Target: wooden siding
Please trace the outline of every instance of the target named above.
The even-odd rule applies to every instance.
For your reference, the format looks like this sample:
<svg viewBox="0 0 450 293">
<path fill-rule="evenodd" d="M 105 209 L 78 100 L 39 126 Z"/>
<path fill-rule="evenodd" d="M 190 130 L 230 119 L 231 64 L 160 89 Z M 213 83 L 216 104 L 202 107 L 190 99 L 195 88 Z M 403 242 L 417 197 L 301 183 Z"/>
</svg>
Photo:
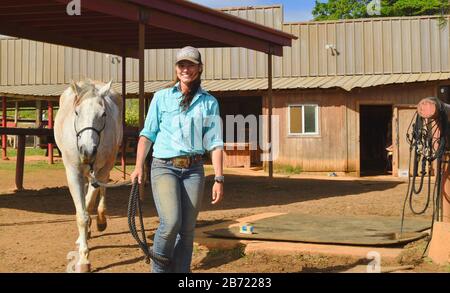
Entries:
<svg viewBox="0 0 450 293">
<path fill-rule="evenodd" d="M 428 83 L 420 83 L 388 86 L 365 89 L 359 89 L 349 92 L 338 89 L 283 91 L 275 91 L 273 101 L 273 114 L 279 116 L 279 154 L 274 164 L 287 164 L 301 167 L 303 171 L 316 172 L 352 172 L 359 173 L 359 109 L 360 105 L 409 105 L 415 105 L 424 97 L 437 95 L 437 83 L 433 81 Z M 289 104 L 317 104 L 319 108 L 319 135 L 307 136 L 289 136 L 288 131 L 288 117 L 287 113 Z M 267 97 L 265 97 L 263 113 L 267 115 Z"/>
<path fill-rule="evenodd" d="M 450 72 L 449 47 L 449 31 L 448 24 L 440 29 L 438 17 L 411 17 L 366 19 L 330 22 L 283 23 L 282 6 L 269 6 L 266 7 L 227 8 L 224 12 L 296 35 L 298 39 L 293 41 L 292 47 L 284 47 L 284 57 L 274 57 L 273 70 L 273 77 L 295 77 L 406 73 Z M 40 43 L 35 41 L 11 39 L 0 39 L 0 85 L 24 85 L 59 84 L 88 77 L 107 81 L 111 79 L 116 82 L 121 82 L 121 63 L 112 63 L 112 56 L 89 51 Z M 262 53 L 240 48 L 202 48 L 201 52 L 205 63 L 203 78 L 207 80 L 262 78 L 267 77 L 267 56 Z M 162 49 L 160 50 L 146 50 L 145 55 L 145 81 L 165 81 L 173 79 L 173 65 L 177 49 Z M 127 81 L 137 81 L 138 73 L 138 60 L 127 59 Z M 324 47 L 328 44 L 335 45 L 338 53 L 334 56 Z"/>
</svg>

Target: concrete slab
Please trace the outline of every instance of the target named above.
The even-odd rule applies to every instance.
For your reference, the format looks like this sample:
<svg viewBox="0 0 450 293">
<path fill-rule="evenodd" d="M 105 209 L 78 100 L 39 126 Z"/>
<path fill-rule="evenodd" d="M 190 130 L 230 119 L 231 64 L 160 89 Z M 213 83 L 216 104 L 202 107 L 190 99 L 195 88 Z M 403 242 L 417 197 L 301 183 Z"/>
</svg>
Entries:
<svg viewBox="0 0 450 293">
<path fill-rule="evenodd" d="M 234 221 L 225 222 L 210 226 L 202 227 L 196 230 L 196 237 L 194 241 L 198 245 L 203 246 L 209 249 L 232 249 L 241 245 L 245 246 L 245 253 L 256 253 L 260 252 L 277 255 L 287 255 L 303 253 L 347 256 L 372 259 L 371 255 L 375 253 L 379 255 L 381 259 L 395 259 L 402 252 L 401 248 L 368 247 L 362 246 L 338 245 L 317 244 L 294 242 L 272 241 L 249 240 L 241 239 L 214 238 L 204 233 L 204 231 L 238 226 L 242 223 L 250 222 L 266 218 L 286 214 L 284 213 L 264 213 L 238 219 Z"/>
</svg>

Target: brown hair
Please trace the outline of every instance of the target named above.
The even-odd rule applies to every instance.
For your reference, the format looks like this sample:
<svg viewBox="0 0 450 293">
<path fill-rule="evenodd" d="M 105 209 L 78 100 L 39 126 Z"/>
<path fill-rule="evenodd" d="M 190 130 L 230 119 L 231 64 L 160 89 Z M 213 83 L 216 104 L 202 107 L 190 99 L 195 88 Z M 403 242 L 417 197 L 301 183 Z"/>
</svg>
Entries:
<svg viewBox="0 0 450 293">
<path fill-rule="evenodd" d="M 181 107 L 183 111 L 187 111 L 194 97 L 201 85 L 201 77 L 203 70 L 200 70 L 197 79 L 195 80 L 190 84 L 188 93 L 184 95 L 180 103 L 180 107 Z M 174 81 L 168 86 L 169 88 L 174 86 L 180 81 L 175 73 Z M 181 92 L 181 87 L 179 84 L 179 89 Z"/>
</svg>

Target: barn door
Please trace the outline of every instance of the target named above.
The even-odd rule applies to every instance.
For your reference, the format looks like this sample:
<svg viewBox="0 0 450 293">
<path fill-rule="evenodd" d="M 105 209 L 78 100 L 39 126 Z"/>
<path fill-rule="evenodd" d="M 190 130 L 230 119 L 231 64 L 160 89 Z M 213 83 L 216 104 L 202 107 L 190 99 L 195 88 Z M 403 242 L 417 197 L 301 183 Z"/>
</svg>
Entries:
<svg viewBox="0 0 450 293">
<path fill-rule="evenodd" d="M 394 107 L 393 124 L 392 122 L 393 127 L 392 131 L 393 135 L 393 155 L 392 159 L 393 169 L 393 175 L 400 177 L 408 177 L 409 155 L 409 145 L 407 141 L 406 136 L 407 132 L 416 111 L 416 105 L 395 105 Z"/>
</svg>

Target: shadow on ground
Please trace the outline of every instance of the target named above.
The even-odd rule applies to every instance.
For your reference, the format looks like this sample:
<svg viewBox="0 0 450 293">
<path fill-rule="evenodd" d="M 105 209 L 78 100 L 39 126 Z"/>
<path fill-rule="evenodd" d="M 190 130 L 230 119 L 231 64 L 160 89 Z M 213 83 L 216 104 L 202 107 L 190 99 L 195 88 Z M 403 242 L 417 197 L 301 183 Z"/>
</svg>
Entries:
<svg viewBox="0 0 450 293">
<path fill-rule="evenodd" d="M 365 181 L 289 178 L 275 178 L 235 175 L 228 175 L 224 190 L 225 194 L 224 200 L 218 205 L 211 205 L 211 190 L 213 182 L 213 176 L 207 176 L 202 210 L 229 210 L 239 208 L 249 208 L 264 207 L 274 205 L 282 205 L 331 197 L 337 197 L 349 195 L 355 195 L 369 192 L 389 190 L 402 183 L 391 181 Z M 0 208 L 21 210 L 47 214 L 66 215 L 75 215 L 75 209 L 68 188 L 50 188 L 38 190 L 27 190 L 0 196 Z M 107 190 L 107 196 L 108 216 L 127 216 L 128 199 L 131 187 L 126 186 Z M 144 216 L 155 216 L 156 212 L 151 194 L 151 188 L 147 186 L 143 206 Z"/>
</svg>

